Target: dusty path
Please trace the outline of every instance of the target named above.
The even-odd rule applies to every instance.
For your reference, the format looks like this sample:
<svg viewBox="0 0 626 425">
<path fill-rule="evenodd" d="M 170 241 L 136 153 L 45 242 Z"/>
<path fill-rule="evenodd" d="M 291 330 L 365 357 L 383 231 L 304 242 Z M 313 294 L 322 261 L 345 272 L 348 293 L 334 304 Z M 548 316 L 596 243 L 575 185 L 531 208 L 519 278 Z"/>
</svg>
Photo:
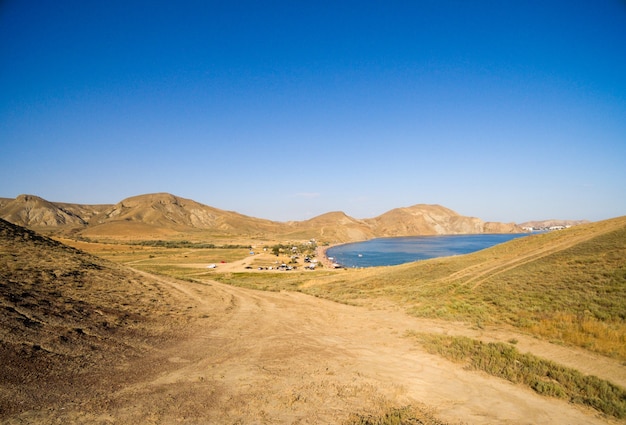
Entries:
<svg viewBox="0 0 626 425">
<path fill-rule="evenodd" d="M 401 313 L 347 306 L 297 293 L 259 292 L 212 282 L 198 284 L 157 277 L 157 283 L 175 299 L 183 298 L 194 308 L 178 313 L 190 317 L 184 338 L 175 347 L 151 352 L 155 367 L 161 368 L 156 378 L 134 383 L 108 395 L 101 411 L 85 406 L 67 406 L 66 410 L 46 413 L 47 422 L 147 424 L 330 424 L 341 423 L 353 412 L 375 412 L 381 406 L 421 405 L 430 408 L 437 417 L 451 423 L 486 424 L 501 423 L 524 424 L 552 423 L 571 424 L 592 424 L 613 423 L 591 410 L 571 405 L 564 401 L 540 396 L 530 390 L 478 372 L 473 372 L 425 352 L 405 333 L 409 330 L 471 335 L 478 338 L 506 341 L 512 334 L 503 330 L 470 330 L 459 324 L 419 320 Z M 519 348 L 581 365 L 613 378 L 613 382 L 626 384 L 626 368 L 613 361 L 572 350 L 516 335 Z"/>
<path fill-rule="evenodd" d="M 200 304 L 198 314 L 204 315 L 191 338 L 166 355 L 177 367 L 163 374 L 156 380 L 123 390 L 114 396 L 118 408 L 113 417 L 126 422 L 155 420 L 155 423 L 340 423 L 352 412 L 364 412 L 385 404 L 400 406 L 413 403 L 430 406 L 438 417 L 447 421 L 475 424 L 509 423 L 522 424 L 553 423 L 581 424 L 610 423 L 592 411 L 573 406 L 563 401 L 539 396 L 532 391 L 480 373 L 468 371 L 441 358 L 425 353 L 405 333 L 410 330 L 466 334 L 493 340 L 505 340 L 512 334 L 502 331 L 487 332 L 469 330 L 459 325 L 418 320 L 397 312 L 375 311 L 338 304 L 297 293 L 258 292 L 211 282 L 204 285 L 162 279 L 162 283 L 173 291 L 186 294 Z M 625 368 L 616 362 L 590 355 L 583 359 L 580 351 L 555 346 L 517 335 L 520 350 L 529 349 L 571 363 L 578 363 L 626 383 Z"/>
</svg>

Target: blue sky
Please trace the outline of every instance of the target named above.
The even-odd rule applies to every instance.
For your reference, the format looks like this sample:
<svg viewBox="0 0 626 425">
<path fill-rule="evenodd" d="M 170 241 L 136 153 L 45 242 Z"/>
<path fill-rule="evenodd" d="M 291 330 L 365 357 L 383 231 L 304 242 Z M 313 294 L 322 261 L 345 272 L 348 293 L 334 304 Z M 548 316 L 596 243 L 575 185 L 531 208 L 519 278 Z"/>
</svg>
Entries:
<svg viewBox="0 0 626 425">
<path fill-rule="evenodd" d="M 32 193 L 52 201 L 92 204 L 115 203 L 127 197 L 146 193 L 168 192 L 215 207 L 278 221 L 307 219 L 329 211 L 343 211 L 356 218 L 371 218 L 394 208 L 420 203 L 441 204 L 462 214 L 493 221 L 518 222 L 550 218 L 599 220 L 626 214 L 626 1 L 376 1 L 316 2 L 110 1 L 105 2 L 4 0 L 0 4 L 0 198 Z"/>
</svg>

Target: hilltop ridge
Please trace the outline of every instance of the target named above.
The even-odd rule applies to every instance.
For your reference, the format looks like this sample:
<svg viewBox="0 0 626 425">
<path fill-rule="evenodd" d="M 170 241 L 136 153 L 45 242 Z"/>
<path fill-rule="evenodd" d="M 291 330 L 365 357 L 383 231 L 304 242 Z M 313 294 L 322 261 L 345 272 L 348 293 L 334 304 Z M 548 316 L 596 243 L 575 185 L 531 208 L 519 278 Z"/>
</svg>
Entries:
<svg viewBox="0 0 626 425">
<path fill-rule="evenodd" d="M 535 220 L 522 223 L 518 225 L 525 229 L 541 230 L 548 229 L 556 227 L 559 228 L 563 228 L 585 224 L 591 223 L 589 220 L 573 220 L 551 219 L 546 220 Z"/>
<path fill-rule="evenodd" d="M 463 216 L 448 208 L 438 205 L 419 204 L 409 207 L 394 209 L 368 221 L 377 229 L 378 234 L 382 236 L 401 236 L 413 234 L 420 235 L 455 234 L 478 233 L 517 233 L 522 231 L 515 223 L 505 223 L 485 222 L 478 218 Z"/>
<path fill-rule="evenodd" d="M 309 239 L 313 238 L 341 242 L 359 241 L 377 237 L 449 234 L 485 233 L 519 233 L 525 230 L 513 223 L 486 222 L 478 218 L 463 216 L 452 210 L 439 205 L 418 204 L 394 209 L 374 218 L 358 219 L 339 211 L 326 213 L 305 221 L 278 222 L 244 215 L 236 212 L 223 210 L 167 193 L 154 193 L 129 197 L 113 205 L 86 205 L 51 202 L 33 195 L 21 195 L 12 200 L 5 198 L 0 203 L 0 217 L 10 222 L 48 233 L 74 234 L 85 237 L 126 238 L 150 238 L 173 237 L 188 234 L 208 233 L 212 236 Z"/>
</svg>

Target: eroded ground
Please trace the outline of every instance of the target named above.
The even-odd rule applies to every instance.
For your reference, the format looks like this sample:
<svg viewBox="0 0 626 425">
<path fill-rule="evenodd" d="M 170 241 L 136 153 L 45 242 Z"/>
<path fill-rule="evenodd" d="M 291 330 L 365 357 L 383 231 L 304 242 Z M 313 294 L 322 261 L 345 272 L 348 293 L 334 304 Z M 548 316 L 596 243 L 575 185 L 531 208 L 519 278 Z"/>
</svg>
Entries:
<svg viewBox="0 0 626 425">
<path fill-rule="evenodd" d="M 416 406 L 438 418 L 431 423 L 599 424 L 616 422 L 593 410 L 537 394 L 527 388 L 474 371 L 425 352 L 407 333 L 411 331 L 464 335 L 487 341 L 517 341 L 517 348 L 626 386 L 626 367 L 619 362 L 578 349 L 555 345 L 503 329 L 472 329 L 462 324 L 418 319 L 398 311 L 344 305 L 295 292 L 262 292 L 230 286 L 209 280 L 193 283 L 133 271 L 29 235 L 10 236 L 21 243 L 2 246 L 2 305 L 4 312 L 2 335 L 3 372 L 0 389 L 0 421 L 9 424 L 37 423 L 194 424 L 301 424 L 344 423 L 353 413 L 376 414 L 388 407 Z"/>
<path fill-rule="evenodd" d="M 48 410 L 27 412 L 11 419 L 8 423 L 34 422 L 169 423 L 340 423 L 352 413 L 374 411 L 383 406 L 426 405 L 440 419 L 453 423 L 461 422 L 476 424 L 505 423 L 562 423 L 575 424 L 608 423 L 595 412 L 568 404 L 563 401 L 539 396 L 529 390 L 483 374 L 464 370 L 459 366 L 423 352 L 406 334 L 407 330 L 446 332 L 463 332 L 453 325 L 421 321 L 396 312 L 374 311 L 341 305 L 300 294 L 259 292 L 212 283 L 208 285 L 180 282 L 162 278 L 158 282 L 176 298 L 185 297 L 195 306 L 190 309 L 193 319 L 180 335 L 188 335 L 178 343 L 165 349 L 152 348 L 135 364 L 148 370 L 153 366 L 162 369 L 101 396 L 101 400 L 52 407 Z M 623 374 L 623 368 L 605 359 L 609 368 Z M 568 349 L 558 348 L 553 354 L 564 356 Z M 545 350 L 547 345 L 541 344 L 535 350 Z M 493 338 L 506 337 L 495 332 Z M 575 358 L 575 350 L 568 354 Z"/>
</svg>

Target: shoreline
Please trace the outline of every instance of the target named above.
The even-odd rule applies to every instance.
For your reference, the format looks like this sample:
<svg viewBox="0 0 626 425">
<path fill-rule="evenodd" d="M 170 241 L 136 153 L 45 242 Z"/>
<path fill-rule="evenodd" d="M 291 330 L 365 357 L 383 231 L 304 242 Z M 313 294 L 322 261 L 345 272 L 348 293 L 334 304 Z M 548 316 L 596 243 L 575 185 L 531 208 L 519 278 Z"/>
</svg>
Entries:
<svg viewBox="0 0 626 425">
<path fill-rule="evenodd" d="M 342 244 L 330 244 L 332 245 L 322 246 L 317 246 L 316 249 L 316 256 L 318 259 L 318 261 L 322 263 L 323 267 L 332 270 L 336 268 L 332 266 L 334 263 L 328 258 L 327 254 L 327 250 L 333 247 L 341 245 Z"/>
<path fill-rule="evenodd" d="M 393 236 L 368 239 L 362 241 L 337 243 L 316 247 L 316 255 L 324 267 L 332 269 L 343 268 L 361 268 L 399 265 L 419 261 L 453 256 L 470 254 L 483 249 L 506 243 L 518 238 L 528 237 L 539 232 L 501 233 L 486 233 L 471 233 L 449 234 L 402 236 Z M 474 237 L 477 236 L 509 236 L 504 240 L 497 240 L 491 243 L 488 241 L 479 249 L 453 251 L 445 255 L 428 255 L 399 263 L 383 264 L 376 264 L 354 265 L 348 266 L 337 261 L 337 259 L 330 260 L 327 254 L 328 250 L 337 246 L 357 244 L 367 242 L 376 239 L 390 239 L 417 238 L 441 238 L 442 241 L 445 238 L 468 237 Z M 391 249 L 386 253 L 394 253 Z M 431 251 L 424 250 L 425 254 Z M 401 252 L 395 252 L 397 255 Z M 359 257 L 363 256 L 359 253 Z"/>
</svg>

